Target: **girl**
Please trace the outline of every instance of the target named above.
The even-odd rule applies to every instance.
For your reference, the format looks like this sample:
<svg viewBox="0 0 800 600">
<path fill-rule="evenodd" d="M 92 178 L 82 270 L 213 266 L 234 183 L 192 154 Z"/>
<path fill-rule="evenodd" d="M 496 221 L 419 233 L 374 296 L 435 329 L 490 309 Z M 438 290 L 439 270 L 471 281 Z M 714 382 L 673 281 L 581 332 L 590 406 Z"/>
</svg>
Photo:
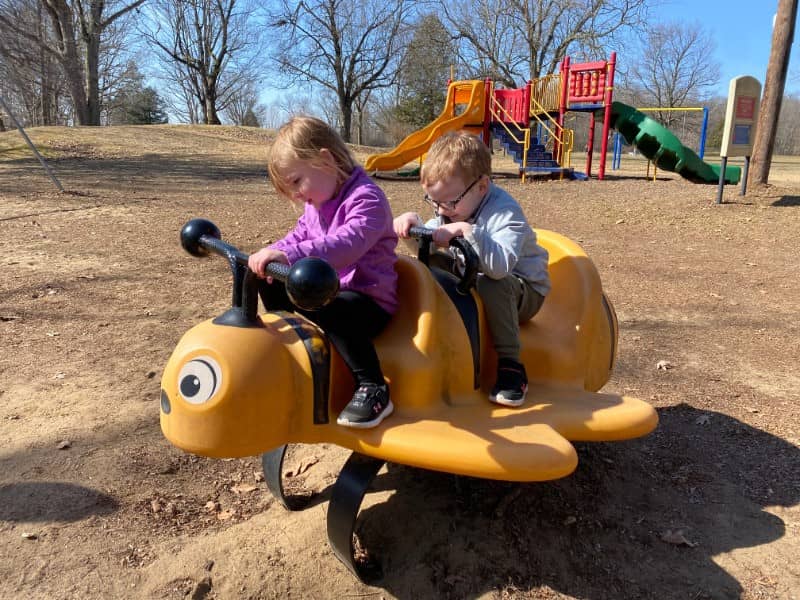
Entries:
<svg viewBox="0 0 800 600">
<path fill-rule="evenodd" d="M 262 299 L 268 310 L 286 309 L 301 313 L 323 329 L 352 372 L 356 382 L 356 390 L 351 400 L 337 418 L 337 423 L 345 426 L 363 428 L 375 427 L 394 410 L 372 340 L 386 325 L 397 308 L 397 275 L 395 270 L 397 237 L 393 230 L 391 209 L 383 192 L 356 163 L 340 136 L 325 123 L 313 117 L 294 117 L 279 130 L 271 150 L 268 165 L 270 179 L 279 194 L 305 207 L 295 227 L 282 239 L 250 256 L 248 266 L 257 276 L 265 278 L 265 265 L 273 261 L 290 265 L 304 257 L 312 256 L 326 259 L 340 276 L 340 292 L 329 304 L 316 311 L 304 311 L 292 305 L 282 284 L 269 279 L 262 287 Z"/>
</svg>

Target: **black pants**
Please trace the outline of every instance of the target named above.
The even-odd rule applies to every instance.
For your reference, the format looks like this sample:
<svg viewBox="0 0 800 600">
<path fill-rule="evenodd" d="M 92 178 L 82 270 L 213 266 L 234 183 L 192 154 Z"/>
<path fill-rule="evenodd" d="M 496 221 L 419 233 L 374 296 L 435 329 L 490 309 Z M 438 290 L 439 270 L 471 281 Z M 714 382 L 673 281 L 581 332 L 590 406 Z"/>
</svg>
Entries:
<svg viewBox="0 0 800 600">
<path fill-rule="evenodd" d="M 303 315 L 323 329 L 351 371 L 358 385 L 365 383 L 383 383 L 384 379 L 379 360 L 372 341 L 385 327 L 392 316 L 367 295 L 349 290 L 340 291 L 330 303 L 318 310 L 312 311 L 300 309 L 293 304 L 286 293 L 285 284 L 274 279 L 272 284 L 262 281 L 258 291 L 266 309 L 270 311 L 281 310 L 292 311 Z"/>
</svg>

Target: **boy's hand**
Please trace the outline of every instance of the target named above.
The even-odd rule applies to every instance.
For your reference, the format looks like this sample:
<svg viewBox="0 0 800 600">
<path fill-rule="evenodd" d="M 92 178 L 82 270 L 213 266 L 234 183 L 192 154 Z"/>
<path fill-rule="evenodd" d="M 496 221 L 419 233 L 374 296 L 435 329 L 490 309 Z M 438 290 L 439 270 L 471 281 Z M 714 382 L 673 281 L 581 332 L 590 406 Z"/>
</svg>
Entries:
<svg viewBox="0 0 800 600">
<path fill-rule="evenodd" d="M 289 259 L 284 252 L 270 248 L 264 248 L 250 255 L 248 259 L 248 267 L 260 278 L 266 278 L 270 284 L 272 281 L 272 277 L 267 277 L 265 271 L 266 265 L 272 262 L 277 262 L 289 265 Z"/>
<path fill-rule="evenodd" d="M 418 214 L 412 212 L 408 212 L 400 215 L 393 220 L 393 228 L 397 236 L 401 238 L 408 238 L 410 228 L 421 225 L 421 220 Z"/>
<path fill-rule="evenodd" d="M 456 237 L 464 237 L 472 232 L 472 227 L 469 223 L 463 222 L 456 222 L 441 226 L 434 231 L 432 237 L 433 241 L 437 246 L 444 247 L 448 247 L 451 240 Z"/>
</svg>

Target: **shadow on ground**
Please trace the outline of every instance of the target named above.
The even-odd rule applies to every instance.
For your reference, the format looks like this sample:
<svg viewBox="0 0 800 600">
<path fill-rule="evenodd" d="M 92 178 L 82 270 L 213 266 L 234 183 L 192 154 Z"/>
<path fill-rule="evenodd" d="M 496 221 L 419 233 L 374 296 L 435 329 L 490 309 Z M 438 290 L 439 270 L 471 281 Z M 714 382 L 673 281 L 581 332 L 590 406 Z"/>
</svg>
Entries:
<svg viewBox="0 0 800 600">
<path fill-rule="evenodd" d="M 164 186 L 184 183 L 194 185 L 203 181 L 243 181 L 262 180 L 267 184 L 266 164 L 251 161 L 238 161 L 234 158 L 224 159 L 218 156 L 187 154 L 160 155 L 156 161 L 150 156 L 105 159 L 71 158 L 50 161 L 49 165 L 66 190 L 72 192 L 85 190 L 76 190 L 75 181 L 81 182 L 80 187 L 85 186 L 86 182 L 116 186 L 135 182 L 142 186 L 153 186 L 154 191 Z M 12 194 L 22 194 L 30 191 L 30 182 L 25 178 L 41 175 L 44 184 L 49 182 L 44 171 L 36 161 L 28 158 L 3 162 L 4 181 L 0 188 L 0 192 Z"/>
<path fill-rule="evenodd" d="M 0 521 L 21 522 L 38 522 L 49 521 L 68 522 L 77 521 L 92 515 L 107 515 L 117 510 L 118 502 L 112 497 L 93 489 L 74 484 L 48 481 L 38 481 L 36 482 L 23 482 L 0 485 Z"/>
<path fill-rule="evenodd" d="M 479 480 L 392 465 L 374 481 L 374 488 L 397 490 L 386 502 L 369 506 L 369 493 L 356 528 L 362 544 L 379 558 L 384 575 L 376 584 L 398 597 L 472 598 L 492 590 L 527 590 L 540 585 L 578 598 L 739 598 L 743 591 L 741 584 L 713 561 L 713 557 L 731 550 L 756 546 L 784 537 L 785 522 L 762 508 L 769 506 L 794 506 L 800 499 L 796 474 L 800 471 L 800 450 L 787 442 L 723 414 L 681 405 L 660 410 L 660 426 L 653 435 L 633 442 L 581 445 L 579 470 L 563 480 L 532 485 Z"/>
<path fill-rule="evenodd" d="M 800 206 L 800 196 L 782 196 L 782 197 L 771 205 L 779 207 L 789 207 Z"/>
</svg>

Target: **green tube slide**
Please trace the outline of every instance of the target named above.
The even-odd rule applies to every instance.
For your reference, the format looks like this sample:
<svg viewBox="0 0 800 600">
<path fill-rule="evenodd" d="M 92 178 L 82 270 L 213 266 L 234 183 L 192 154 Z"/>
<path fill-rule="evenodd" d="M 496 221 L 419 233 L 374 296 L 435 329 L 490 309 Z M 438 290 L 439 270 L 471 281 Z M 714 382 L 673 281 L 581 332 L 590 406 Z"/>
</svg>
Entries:
<svg viewBox="0 0 800 600">
<path fill-rule="evenodd" d="M 720 166 L 706 163 L 691 149 L 683 145 L 671 131 L 653 119 L 632 107 L 620 102 L 613 102 L 611 109 L 611 126 L 619 132 L 628 144 L 636 147 L 643 155 L 654 163 L 658 168 L 677 173 L 688 180 L 697 183 L 719 183 Z M 735 184 L 739 182 L 742 169 L 738 166 L 728 166 L 725 171 L 725 183 Z"/>
</svg>

